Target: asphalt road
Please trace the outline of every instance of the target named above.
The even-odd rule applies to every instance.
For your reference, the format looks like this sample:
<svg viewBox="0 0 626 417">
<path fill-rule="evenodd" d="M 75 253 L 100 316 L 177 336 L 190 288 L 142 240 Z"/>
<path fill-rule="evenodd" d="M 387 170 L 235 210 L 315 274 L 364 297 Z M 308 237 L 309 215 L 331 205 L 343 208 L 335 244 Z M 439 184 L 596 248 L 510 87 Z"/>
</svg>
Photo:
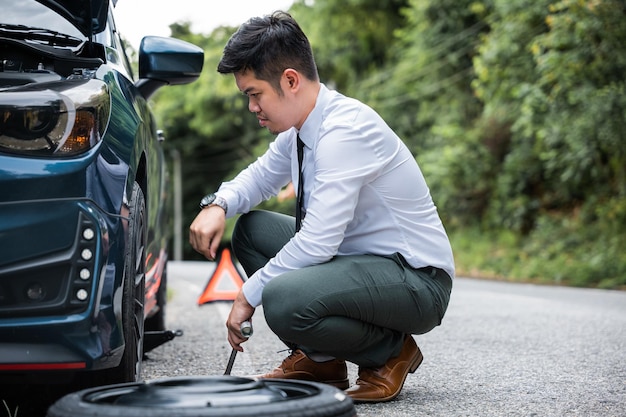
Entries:
<svg viewBox="0 0 626 417">
<path fill-rule="evenodd" d="M 358 416 L 626 416 L 626 292 L 529 285 L 456 278 L 450 305 L 442 326 L 425 335 L 415 337 L 426 359 L 417 371 L 409 376 L 399 397 L 392 402 L 357 406 Z M 224 325 L 231 302 L 214 302 L 198 306 L 197 302 L 216 265 L 210 262 L 169 262 L 168 283 L 171 294 L 167 312 L 168 328 L 183 330 L 184 334 L 148 353 L 143 375 L 146 381 L 165 377 L 223 374 L 230 354 Z M 287 354 L 282 344 L 267 328 L 260 308 L 253 317 L 254 335 L 244 346 L 245 352 L 237 355 L 232 375 L 245 376 L 266 372 L 279 364 Z M 351 380 L 356 379 L 356 366 L 349 365 Z"/>
</svg>

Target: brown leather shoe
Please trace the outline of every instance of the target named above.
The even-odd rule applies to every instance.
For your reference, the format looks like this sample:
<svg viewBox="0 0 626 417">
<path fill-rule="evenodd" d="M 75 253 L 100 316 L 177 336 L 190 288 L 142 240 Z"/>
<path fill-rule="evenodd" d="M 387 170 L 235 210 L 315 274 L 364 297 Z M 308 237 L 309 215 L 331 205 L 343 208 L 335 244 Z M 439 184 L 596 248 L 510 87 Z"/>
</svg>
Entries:
<svg viewBox="0 0 626 417">
<path fill-rule="evenodd" d="M 318 382 L 329 384 L 343 390 L 349 388 L 349 381 L 347 375 L 347 367 L 345 361 L 336 359 L 325 362 L 316 362 L 307 357 L 300 349 L 292 350 L 290 355 L 284 359 L 280 366 L 276 368 L 271 372 L 263 375 L 256 376 L 256 378 L 289 379 L 294 379 Z"/>
<path fill-rule="evenodd" d="M 401 352 L 397 357 L 389 359 L 386 364 L 379 368 L 359 368 L 359 374 L 356 385 L 345 391 L 355 403 L 364 402 L 380 402 L 389 401 L 397 397 L 401 390 L 408 373 L 412 373 L 416 370 L 423 360 L 423 356 L 419 348 L 411 335 L 407 335 L 404 342 Z"/>
</svg>

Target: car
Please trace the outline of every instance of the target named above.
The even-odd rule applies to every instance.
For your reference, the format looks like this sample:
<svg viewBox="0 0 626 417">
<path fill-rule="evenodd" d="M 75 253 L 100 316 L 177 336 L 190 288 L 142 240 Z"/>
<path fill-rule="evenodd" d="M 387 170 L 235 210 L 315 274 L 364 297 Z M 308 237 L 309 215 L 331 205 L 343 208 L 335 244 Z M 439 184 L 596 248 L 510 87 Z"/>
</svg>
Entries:
<svg viewBox="0 0 626 417">
<path fill-rule="evenodd" d="M 192 44 L 168 37 L 144 36 L 138 51 L 138 70 L 134 69 L 114 19 L 114 0 L 0 0 L 0 207 L 0 379 L 4 384 L 16 381 L 78 381 L 81 387 L 136 381 L 140 380 L 144 336 L 150 331 L 164 330 L 164 310 L 166 298 L 166 266 L 171 225 L 168 213 L 170 191 L 162 139 L 148 100 L 162 86 L 191 83 L 200 76 L 204 60 L 204 50 Z"/>
</svg>

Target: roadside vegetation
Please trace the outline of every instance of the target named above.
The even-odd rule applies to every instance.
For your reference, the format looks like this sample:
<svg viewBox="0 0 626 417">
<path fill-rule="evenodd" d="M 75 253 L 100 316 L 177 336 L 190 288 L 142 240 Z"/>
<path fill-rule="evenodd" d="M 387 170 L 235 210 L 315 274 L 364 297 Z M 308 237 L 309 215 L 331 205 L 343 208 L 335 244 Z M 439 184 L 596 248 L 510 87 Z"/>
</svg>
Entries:
<svg viewBox="0 0 626 417">
<path fill-rule="evenodd" d="M 622 0 L 298 0 L 289 10 L 308 34 L 314 49 L 323 83 L 367 103 L 380 112 L 411 148 L 425 175 L 453 243 L 459 275 L 613 289 L 626 289 L 626 60 L 626 9 Z M 270 133 L 258 128 L 254 115 L 247 113 L 247 101 L 237 90 L 231 77 L 219 75 L 215 69 L 225 43 L 236 28 L 221 27 L 208 34 L 191 33 L 189 23 L 181 22 L 171 25 L 172 35 L 203 46 L 206 54 L 205 69 L 199 81 L 187 87 L 160 90 L 152 102 L 167 136 L 166 145 L 180 153 L 182 160 L 185 227 L 197 213 L 198 200 L 258 156 L 272 139 Z M 291 212 L 293 203 L 271 200 L 266 207 Z M 185 247 L 185 259 L 199 259 L 189 246 Z"/>
</svg>

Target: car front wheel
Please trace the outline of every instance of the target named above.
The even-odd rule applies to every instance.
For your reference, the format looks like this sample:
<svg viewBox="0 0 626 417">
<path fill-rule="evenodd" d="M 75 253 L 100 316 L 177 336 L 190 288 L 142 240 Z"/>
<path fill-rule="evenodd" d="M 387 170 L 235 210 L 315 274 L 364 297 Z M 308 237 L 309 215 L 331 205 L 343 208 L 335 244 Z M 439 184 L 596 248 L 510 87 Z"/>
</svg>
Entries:
<svg viewBox="0 0 626 417">
<path fill-rule="evenodd" d="M 128 235 L 125 256 L 122 310 L 122 326 L 125 344 L 124 354 L 118 367 L 105 371 L 103 380 L 99 380 L 99 384 L 106 383 L 136 382 L 140 379 L 143 352 L 144 318 L 146 247 L 146 211 L 144 195 L 138 184 L 134 183 L 129 206 Z"/>
</svg>

